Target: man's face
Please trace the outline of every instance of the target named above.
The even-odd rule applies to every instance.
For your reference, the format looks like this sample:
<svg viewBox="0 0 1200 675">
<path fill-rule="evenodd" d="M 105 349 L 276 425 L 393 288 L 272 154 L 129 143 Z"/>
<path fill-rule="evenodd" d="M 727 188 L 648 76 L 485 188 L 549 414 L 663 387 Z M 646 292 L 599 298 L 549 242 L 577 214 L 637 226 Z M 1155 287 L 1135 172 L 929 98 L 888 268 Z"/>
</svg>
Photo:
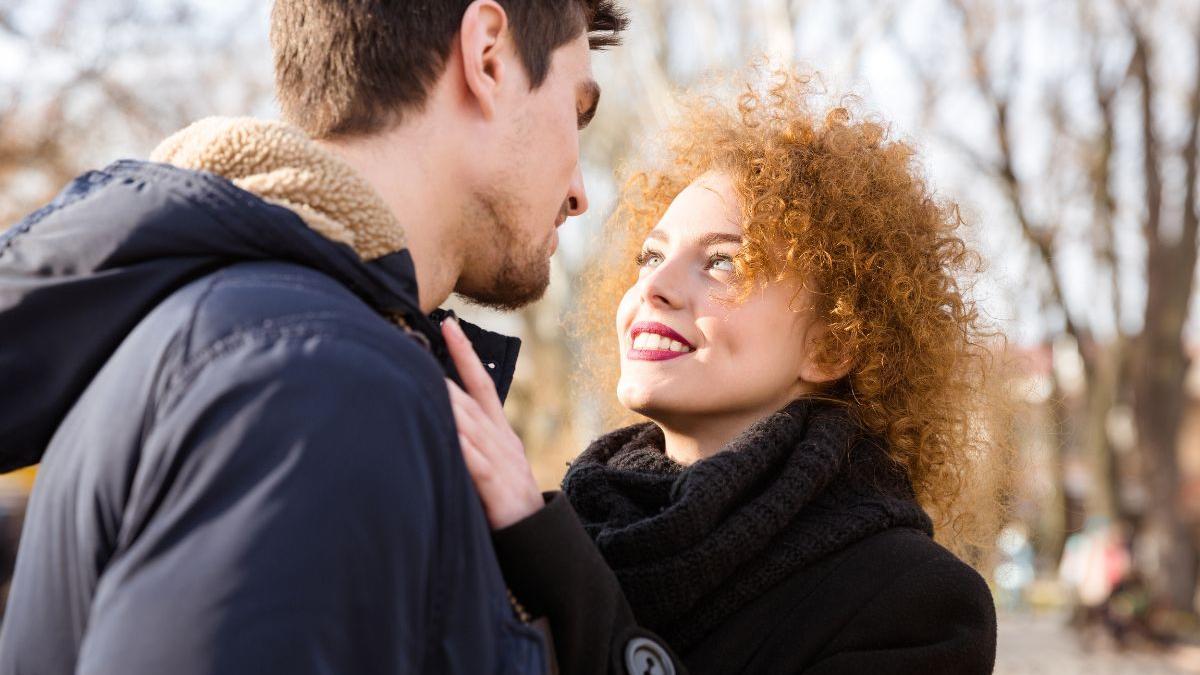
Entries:
<svg viewBox="0 0 1200 675">
<path fill-rule="evenodd" d="M 509 73 L 511 84 L 498 99 L 493 139 L 479 149 L 478 162 L 482 168 L 463 217 L 467 258 L 455 291 L 470 300 L 500 309 L 514 309 L 541 298 L 550 280 L 550 258 L 559 244 L 557 230 L 568 216 L 579 215 L 588 208 L 579 162 L 579 134 L 594 113 L 600 91 L 592 76 L 589 45 L 585 34 L 554 51 L 547 77 L 538 88 L 530 90 L 526 73 L 516 60 Z"/>
</svg>

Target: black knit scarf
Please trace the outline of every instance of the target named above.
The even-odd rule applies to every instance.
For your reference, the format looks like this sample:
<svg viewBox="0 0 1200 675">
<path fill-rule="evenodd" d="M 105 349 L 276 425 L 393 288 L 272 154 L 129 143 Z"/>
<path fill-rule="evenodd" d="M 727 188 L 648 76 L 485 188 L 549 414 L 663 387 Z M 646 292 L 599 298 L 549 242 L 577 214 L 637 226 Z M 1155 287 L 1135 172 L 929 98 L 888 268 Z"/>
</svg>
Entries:
<svg viewBox="0 0 1200 675">
<path fill-rule="evenodd" d="M 652 423 L 629 426 L 599 438 L 571 465 L 562 487 L 597 546 L 617 576 L 640 624 L 658 633 L 680 652 L 688 649 L 728 617 L 801 568 L 870 535 L 897 526 L 915 527 L 932 536 L 931 520 L 917 504 L 908 481 L 885 456 L 881 442 L 859 431 L 842 407 L 801 399 L 749 427 L 718 453 L 685 468 L 664 455 L 662 431 Z"/>
</svg>

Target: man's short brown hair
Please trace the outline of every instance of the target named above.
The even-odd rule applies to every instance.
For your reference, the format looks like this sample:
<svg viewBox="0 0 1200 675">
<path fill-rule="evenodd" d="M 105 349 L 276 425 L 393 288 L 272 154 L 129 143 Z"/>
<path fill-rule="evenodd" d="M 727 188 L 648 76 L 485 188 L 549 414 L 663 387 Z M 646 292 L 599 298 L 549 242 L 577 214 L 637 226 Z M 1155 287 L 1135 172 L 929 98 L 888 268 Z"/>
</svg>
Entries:
<svg viewBox="0 0 1200 675">
<path fill-rule="evenodd" d="M 271 15 L 271 41 L 274 51 L 276 90 L 284 117 L 318 139 L 376 133 L 400 120 L 404 112 L 420 109 L 444 68 L 469 0 L 276 0 Z M 533 88 L 544 82 L 554 50 L 586 32 L 593 50 L 616 45 L 629 20 L 614 0 L 496 0 L 508 13 L 510 30 Z"/>
</svg>

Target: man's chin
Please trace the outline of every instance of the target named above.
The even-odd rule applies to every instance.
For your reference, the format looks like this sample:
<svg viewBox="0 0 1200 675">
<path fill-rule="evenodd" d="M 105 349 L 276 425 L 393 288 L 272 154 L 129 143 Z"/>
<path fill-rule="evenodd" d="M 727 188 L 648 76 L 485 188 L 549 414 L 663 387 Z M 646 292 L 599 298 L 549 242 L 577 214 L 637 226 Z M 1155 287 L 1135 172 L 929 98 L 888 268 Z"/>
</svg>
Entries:
<svg viewBox="0 0 1200 675">
<path fill-rule="evenodd" d="M 521 309 L 537 301 L 544 295 L 544 291 L 536 295 L 511 296 L 507 295 L 485 295 L 460 293 L 456 294 L 469 304 L 503 312 L 509 312 Z"/>
<path fill-rule="evenodd" d="M 459 286 L 454 292 L 471 304 L 501 311 L 512 311 L 520 309 L 539 300 L 544 296 L 549 284 L 549 276 L 548 272 L 541 278 L 524 280 L 502 279 L 493 284 L 478 288 Z"/>
</svg>

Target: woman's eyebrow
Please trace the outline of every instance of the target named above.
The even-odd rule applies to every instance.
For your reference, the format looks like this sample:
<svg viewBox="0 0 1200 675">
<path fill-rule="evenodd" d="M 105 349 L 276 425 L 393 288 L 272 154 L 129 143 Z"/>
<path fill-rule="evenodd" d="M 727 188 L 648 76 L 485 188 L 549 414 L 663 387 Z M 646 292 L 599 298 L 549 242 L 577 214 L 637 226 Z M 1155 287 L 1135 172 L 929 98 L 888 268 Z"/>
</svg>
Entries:
<svg viewBox="0 0 1200 675">
<path fill-rule="evenodd" d="M 743 241 L 742 235 L 722 232 L 711 232 L 702 236 L 695 240 L 697 245 L 706 248 L 717 244 L 730 243 L 741 245 Z M 656 229 L 646 235 L 646 241 L 653 240 L 663 242 L 669 241 L 669 239 L 663 231 Z"/>
<path fill-rule="evenodd" d="M 706 247 L 724 243 L 731 243 L 741 245 L 744 241 L 740 234 L 713 232 L 705 235 L 698 239 L 698 242 L 701 246 Z"/>
</svg>

